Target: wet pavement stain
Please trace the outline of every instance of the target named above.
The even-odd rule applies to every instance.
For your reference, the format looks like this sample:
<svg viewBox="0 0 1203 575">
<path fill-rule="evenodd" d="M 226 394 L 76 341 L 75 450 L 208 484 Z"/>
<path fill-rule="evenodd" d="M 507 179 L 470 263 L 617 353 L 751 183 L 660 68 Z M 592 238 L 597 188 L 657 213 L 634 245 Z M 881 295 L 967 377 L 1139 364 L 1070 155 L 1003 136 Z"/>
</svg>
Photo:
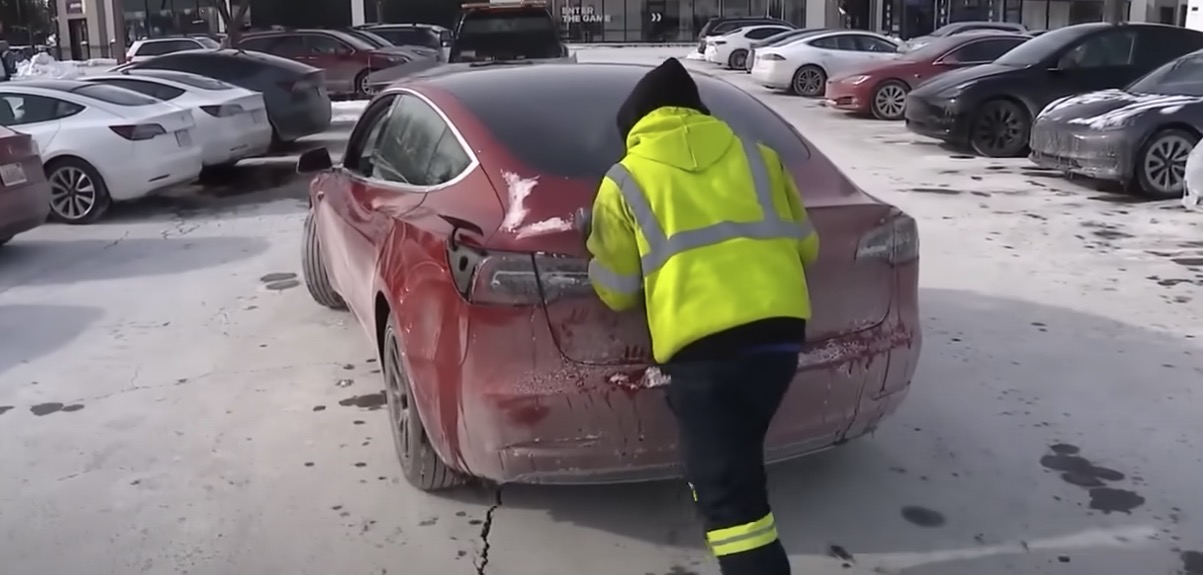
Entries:
<svg viewBox="0 0 1203 575">
<path fill-rule="evenodd" d="M 1144 504 L 1146 499 L 1132 491 L 1128 490 L 1105 487 L 1090 489 L 1090 508 L 1101 511 L 1108 514 L 1114 512 L 1129 513 L 1134 509 Z"/>
<path fill-rule="evenodd" d="M 30 408 L 31 413 L 36 416 L 44 416 L 63 410 L 64 404 L 55 402 L 49 402 L 35 405 Z"/>
<path fill-rule="evenodd" d="M 949 158 L 952 159 L 975 159 L 975 156 L 969 155 L 959 154 L 955 154 L 957 155 L 950 155 Z"/>
<path fill-rule="evenodd" d="M 1091 480 L 1120 481 L 1125 478 L 1124 474 L 1111 469 L 1093 465 L 1089 460 L 1077 455 L 1054 455 L 1044 455 L 1040 461 L 1041 465 L 1048 469 L 1063 472 L 1062 478 L 1071 483 L 1080 484 L 1070 480 L 1068 476 L 1072 476 L 1080 481 L 1086 481 Z"/>
<path fill-rule="evenodd" d="M 1171 260 L 1172 262 L 1180 265 L 1189 267 L 1194 266 L 1203 266 L 1203 257 L 1192 257 L 1190 258 L 1172 258 Z"/>
<path fill-rule="evenodd" d="M 294 279 L 297 279 L 297 274 L 293 273 L 276 272 L 267 274 L 261 277 L 260 281 L 264 283 L 271 283 Z"/>
<path fill-rule="evenodd" d="M 366 467 L 366 463 L 364 462 L 358 462 L 353 465 L 357 468 L 361 468 Z"/>
<path fill-rule="evenodd" d="M 926 193 L 946 195 L 957 195 L 961 194 L 961 191 L 957 190 L 943 188 L 923 187 L 918 187 L 914 188 L 910 188 L 909 191 L 919 193 Z"/>
<path fill-rule="evenodd" d="M 312 408 L 313 413 L 314 412 L 320 412 L 325 410 L 327 406 L 321 405 L 317 405 Z"/>
<path fill-rule="evenodd" d="M 1180 558 L 1183 564 L 1182 571 L 1182 575 L 1203 575 L 1203 552 L 1197 551 L 1185 551 L 1180 553 Z"/>
<path fill-rule="evenodd" d="M 339 401 L 339 406 L 352 406 L 370 410 L 377 410 L 382 408 L 387 402 L 384 391 L 371 394 L 354 396 Z"/>
<path fill-rule="evenodd" d="M 842 546 L 833 544 L 829 546 L 828 555 L 846 562 L 855 562 L 853 555 Z"/>
<path fill-rule="evenodd" d="M 945 517 L 939 512 L 924 507 L 916 506 L 904 506 L 901 510 L 902 517 L 910 523 L 917 526 L 930 528 L 942 526 L 946 523 Z"/>
<path fill-rule="evenodd" d="M 419 523 L 419 526 L 432 526 L 436 524 L 438 520 L 438 517 L 432 517 L 432 518 L 424 520 Z"/>
<path fill-rule="evenodd" d="M 15 408 L 12 406 L 0 406 L 0 415 L 2 415 Z"/>
<path fill-rule="evenodd" d="M 300 282 L 297 280 L 286 280 L 267 284 L 266 284 L 265 288 L 273 291 L 281 291 L 299 286 Z"/>
<path fill-rule="evenodd" d="M 74 404 L 68 405 L 63 407 L 61 411 L 67 413 L 76 412 L 84 409 L 84 405 L 80 404 Z"/>
</svg>

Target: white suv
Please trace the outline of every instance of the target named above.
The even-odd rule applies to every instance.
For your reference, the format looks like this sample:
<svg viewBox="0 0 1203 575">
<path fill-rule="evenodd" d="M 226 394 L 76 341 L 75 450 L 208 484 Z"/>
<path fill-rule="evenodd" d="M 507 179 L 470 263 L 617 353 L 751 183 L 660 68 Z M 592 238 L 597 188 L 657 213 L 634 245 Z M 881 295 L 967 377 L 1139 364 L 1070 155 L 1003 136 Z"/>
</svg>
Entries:
<svg viewBox="0 0 1203 575">
<path fill-rule="evenodd" d="M 202 36 L 195 37 L 168 37 L 136 40 L 129 48 L 126 53 L 127 61 L 134 62 L 142 61 L 160 55 L 187 50 L 202 49 L 216 49 L 221 47 L 219 43 L 210 38 Z"/>
</svg>

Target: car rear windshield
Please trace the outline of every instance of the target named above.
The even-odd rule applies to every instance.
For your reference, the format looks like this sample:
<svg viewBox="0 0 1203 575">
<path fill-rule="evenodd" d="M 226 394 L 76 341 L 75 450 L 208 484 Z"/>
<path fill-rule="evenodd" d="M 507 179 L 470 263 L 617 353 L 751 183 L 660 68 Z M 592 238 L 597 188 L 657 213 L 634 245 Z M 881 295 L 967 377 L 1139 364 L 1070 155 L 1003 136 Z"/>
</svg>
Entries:
<svg viewBox="0 0 1203 575">
<path fill-rule="evenodd" d="M 208 37 L 201 36 L 192 38 L 199 43 L 202 47 L 209 49 L 218 49 L 221 47 L 220 43 Z"/>
<path fill-rule="evenodd" d="M 1132 84 L 1127 90 L 1132 93 L 1178 95 L 1203 96 L 1203 54 L 1195 53 L 1166 64 L 1158 68 Z"/>
<path fill-rule="evenodd" d="M 471 11 L 465 14 L 457 35 L 457 39 L 461 39 L 467 36 L 488 35 L 535 34 L 546 35 L 557 35 L 555 23 L 547 12 L 541 9 L 500 9 L 494 10 Z"/>
<path fill-rule="evenodd" d="M 1043 34 L 1016 47 L 997 59 L 994 64 L 1007 66 L 1022 67 L 1029 66 L 1043 62 L 1068 44 L 1082 37 L 1082 31 L 1073 26 L 1059 29 Z"/>
<path fill-rule="evenodd" d="M 173 81 L 203 90 L 220 91 L 232 89 L 235 87 L 225 82 L 212 78 L 195 74 L 167 71 L 151 70 L 147 70 L 142 73 L 148 76 L 157 77 Z"/>
<path fill-rule="evenodd" d="M 624 155 L 625 145 L 620 139 L 616 123 L 617 110 L 633 88 L 633 83 L 587 81 L 571 82 L 557 79 L 554 74 L 540 74 L 518 85 L 498 82 L 492 90 L 457 90 L 455 95 L 484 125 L 501 145 L 536 172 L 575 179 L 598 180 Z M 710 79 L 698 81 L 702 98 L 716 116 L 728 122 L 736 133 L 756 140 L 774 149 L 786 160 L 796 162 L 810 157 L 806 146 L 786 123 L 753 97 L 722 81 Z"/>
<path fill-rule="evenodd" d="M 131 107 L 155 104 L 158 100 L 130 90 L 101 84 L 90 84 L 72 89 L 70 92 L 115 105 Z"/>
</svg>

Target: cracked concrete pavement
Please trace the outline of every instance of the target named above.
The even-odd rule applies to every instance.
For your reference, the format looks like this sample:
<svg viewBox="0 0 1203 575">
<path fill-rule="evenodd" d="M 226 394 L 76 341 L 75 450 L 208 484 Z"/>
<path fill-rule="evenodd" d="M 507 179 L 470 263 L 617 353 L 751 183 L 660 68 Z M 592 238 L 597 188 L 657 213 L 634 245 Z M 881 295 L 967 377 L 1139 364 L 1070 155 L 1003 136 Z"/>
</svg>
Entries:
<svg viewBox="0 0 1203 575">
<path fill-rule="evenodd" d="M 266 178 L 268 190 L 238 197 L 162 199 L 120 209 L 111 219 L 89 227 L 46 226 L 0 249 L 0 552 L 4 574 L 253 573 L 424 573 L 512 575 L 713 573 L 685 489 L 679 482 L 613 486 L 469 488 L 444 495 L 419 494 L 402 481 L 392 454 L 374 352 L 349 316 L 317 307 L 289 274 L 299 273 L 302 186 L 293 180 Z M 1200 400 L 1203 257 L 1199 218 L 1170 203 L 1138 203 L 1033 169 L 1025 161 L 969 158 L 907 133 L 902 125 L 846 118 L 803 99 L 765 93 L 739 74 L 715 72 L 762 98 L 797 126 L 860 185 L 918 218 L 923 240 L 922 307 L 926 345 L 912 393 L 900 412 L 873 436 L 820 455 L 772 468 L 769 476 L 781 534 L 799 574 L 1192 574 L 1203 573 L 1203 516 Z M 656 63 L 671 51 L 604 48 L 580 52 L 581 59 Z"/>
</svg>

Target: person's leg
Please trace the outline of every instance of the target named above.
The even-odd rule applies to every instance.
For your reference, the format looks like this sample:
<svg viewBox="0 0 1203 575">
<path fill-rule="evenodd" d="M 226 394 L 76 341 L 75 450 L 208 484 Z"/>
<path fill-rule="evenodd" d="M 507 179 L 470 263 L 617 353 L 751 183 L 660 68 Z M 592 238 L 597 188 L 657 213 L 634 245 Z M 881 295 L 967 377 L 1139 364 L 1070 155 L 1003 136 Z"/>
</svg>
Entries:
<svg viewBox="0 0 1203 575">
<path fill-rule="evenodd" d="M 784 549 L 778 540 L 773 516 L 768 504 L 763 463 L 763 448 L 765 431 L 796 369 L 797 357 L 789 354 L 764 354 L 735 360 L 671 365 L 664 368 L 671 379 L 668 391 L 670 404 L 677 419 L 685 477 L 694 490 L 707 532 L 707 542 L 717 557 L 724 575 L 789 575 L 790 569 Z"/>
</svg>

